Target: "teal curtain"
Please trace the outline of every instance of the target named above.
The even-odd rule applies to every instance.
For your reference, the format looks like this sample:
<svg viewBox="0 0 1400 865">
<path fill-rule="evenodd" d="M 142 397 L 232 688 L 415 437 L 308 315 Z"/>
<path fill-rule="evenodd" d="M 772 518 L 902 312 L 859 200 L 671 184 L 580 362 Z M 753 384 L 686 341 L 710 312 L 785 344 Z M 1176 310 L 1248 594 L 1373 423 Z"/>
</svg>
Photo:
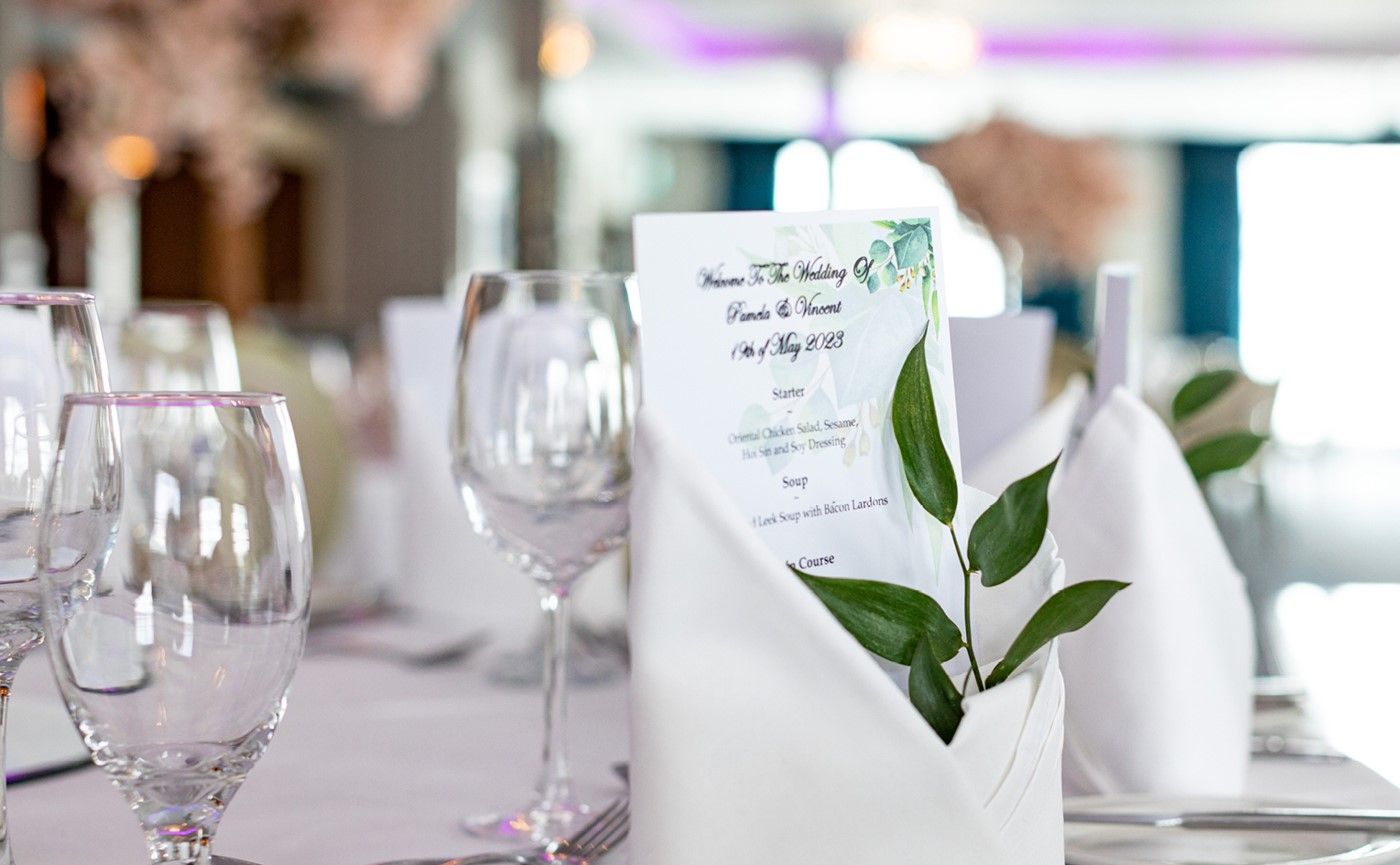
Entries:
<svg viewBox="0 0 1400 865">
<path fill-rule="evenodd" d="M 1239 331 L 1239 302 L 1240 224 L 1237 169 L 1243 144 L 1181 144 L 1181 188 L 1180 227 L 1182 296 L 1181 301 L 1181 331 L 1188 336 L 1224 336 L 1237 338 Z"/>
<path fill-rule="evenodd" d="M 785 142 L 746 142 L 733 141 L 724 143 L 723 148 L 728 166 L 728 187 L 725 205 L 725 210 L 772 210 L 774 201 L 773 197 L 776 155 Z"/>
</svg>

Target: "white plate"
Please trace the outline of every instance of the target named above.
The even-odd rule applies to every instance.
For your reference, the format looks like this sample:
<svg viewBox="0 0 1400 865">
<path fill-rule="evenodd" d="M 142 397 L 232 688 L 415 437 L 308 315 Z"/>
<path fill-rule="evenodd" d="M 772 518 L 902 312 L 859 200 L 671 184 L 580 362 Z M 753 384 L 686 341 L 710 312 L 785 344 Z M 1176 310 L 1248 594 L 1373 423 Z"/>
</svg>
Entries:
<svg viewBox="0 0 1400 865">
<path fill-rule="evenodd" d="M 1066 865 L 1326 865 L 1331 862 L 1352 865 L 1377 865 L 1384 862 L 1400 862 L 1400 837 L 1359 832 L 1281 832 L 1250 830 L 1189 830 L 1066 823 Z M 1138 796 L 1076 797 L 1065 801 L 1066 811 L 1176 812 L 1190 810 L 1236 810 L 1262 807 L 1299 806 L 1303 803 L 1241 799 Z"/>
</svg>

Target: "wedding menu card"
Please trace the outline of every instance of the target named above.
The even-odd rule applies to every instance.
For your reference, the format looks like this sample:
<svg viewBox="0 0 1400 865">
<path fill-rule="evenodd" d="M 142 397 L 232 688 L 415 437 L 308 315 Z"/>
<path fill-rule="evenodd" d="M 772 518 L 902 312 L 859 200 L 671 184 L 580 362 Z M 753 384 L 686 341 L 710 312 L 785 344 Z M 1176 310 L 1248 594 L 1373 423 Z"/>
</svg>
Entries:
<svg viewBox="0 0 1400 865">
<path fill-rule="evenodd" d="M 904 360 L 927 326 L 926 358 L 942 432 L 954 465 L 959 465 L 950 358 L 940 279 L 942 268 L 938 213 L 927 209 L 860 213 L 730 213 L 645 215 L 635 218 L 634 235 L 641 322 L 643 403 L 711 470 L 770 549 L 788 563 L 813 574 L 900 582 L 943 597 L 938 572 L 957 573 L 956 563 L 943 566 L 947 533 L 936 529 L 907 489 L 889 417 L 893 388 Z"/>
</svg>

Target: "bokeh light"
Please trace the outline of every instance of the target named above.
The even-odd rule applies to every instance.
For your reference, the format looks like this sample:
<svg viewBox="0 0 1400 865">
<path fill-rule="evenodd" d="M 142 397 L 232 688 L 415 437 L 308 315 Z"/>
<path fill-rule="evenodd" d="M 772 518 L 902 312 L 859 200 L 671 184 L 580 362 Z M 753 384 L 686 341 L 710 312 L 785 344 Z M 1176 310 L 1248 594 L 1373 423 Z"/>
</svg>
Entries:
<svg viewBox="0 0 1400 865">
<path fill-rule="evenodd" d="M 982 55 L 982 40 L 976 27 L 968 20 L 956 15 L 937 13 L 894 12 L 873 17 L 854 34 L 848 44 L 848 57 L 857 63 L 946 74 L 956 74 L 969 71 Z"/>
<path fill-rule="evenodd" d="M 548 76 L 558 79 L 573 77 L 584 69 L 592 57 L 594 50 L 594 41 L 591 31 L 584 23 L 575 19 L 555 19 L 546 26 L 539 50 L 539 67 Z"/>
<path fill-rule="evenodd" d="M 3 138 L 6 149 L 15 159 L 28 162 L 38 156 L 46 143 L 47 131 L 45 116 L 46 86 L 42 73 L 37 68 L 29 67 L 14 70 L 4 79 L 3 94 Z"/>
<path fill-rule="evenodd" d="M 121 135 L 109 140 L 104 149 L 104 155 L 107 165 L 120 177 L 127 180 L 138 181 L 145 179 L 153 173 L 159 162 L 159 153 L 154 143 L 148 138 L 137 135 Z"/>
</svg>

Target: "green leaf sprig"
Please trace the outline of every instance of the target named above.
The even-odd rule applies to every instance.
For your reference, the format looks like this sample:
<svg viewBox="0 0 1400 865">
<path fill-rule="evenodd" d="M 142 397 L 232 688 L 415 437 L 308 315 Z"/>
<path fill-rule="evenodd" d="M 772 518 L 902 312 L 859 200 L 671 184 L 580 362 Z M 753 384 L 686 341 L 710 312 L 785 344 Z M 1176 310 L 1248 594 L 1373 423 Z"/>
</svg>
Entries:
<svg viewBox="0 0 1400 865">
<path fill-rule="evenodd" d="M 972 576 L 979 573 L 982 586 L 993 587 L 1004 584 L 1029 566 L 1044 541 L 1049 519 L 1048 486 L 1059 459 L 1015 482 L 973 523 L 965 555 L 953 527 L 958 505 L 958 480 L 942 438 L 925 361 L 927 330 L 906 358 L 895 387 L 891 420 L 909 488 L 923 509 L 949 530 L 964 578 L 963 626 L 960 630 L 935 599 L 913 588 L 877 581 L 820 577 L 792 568 L 850 634 L 870 652 L 893 663 L 910 667 L 909 696 L 915 708 L 944 742 L 951 742 L 963 718 L 962 703 L 971 685 L 966 679 L 960 690 L 943 665 L 965 650 L 977 691 L 1000 685 L 1054 638 L 1086 626 L 1127 583 L 1103 580 L 1078 583 L 1053 594 L 1034 614 L 984 680 L 973 644 Z"/>
<path fill-rule="evenodd" d="M 1215 474 L 1237 470 L 1249 462 L 1267 441 L 1268 437 L 1245 430 L 1228 432 L 1197 443 L 1185 449 L 1184 458 L 1198 483 L 1202 483 Z M 1240 374 L 1231 369 L 1206 371 L 1188 380 L 1174 396 L 1171 406 L 1171 421 L 1178 425 L 1215 402 L 1240 378 Z"/>
</svg>

